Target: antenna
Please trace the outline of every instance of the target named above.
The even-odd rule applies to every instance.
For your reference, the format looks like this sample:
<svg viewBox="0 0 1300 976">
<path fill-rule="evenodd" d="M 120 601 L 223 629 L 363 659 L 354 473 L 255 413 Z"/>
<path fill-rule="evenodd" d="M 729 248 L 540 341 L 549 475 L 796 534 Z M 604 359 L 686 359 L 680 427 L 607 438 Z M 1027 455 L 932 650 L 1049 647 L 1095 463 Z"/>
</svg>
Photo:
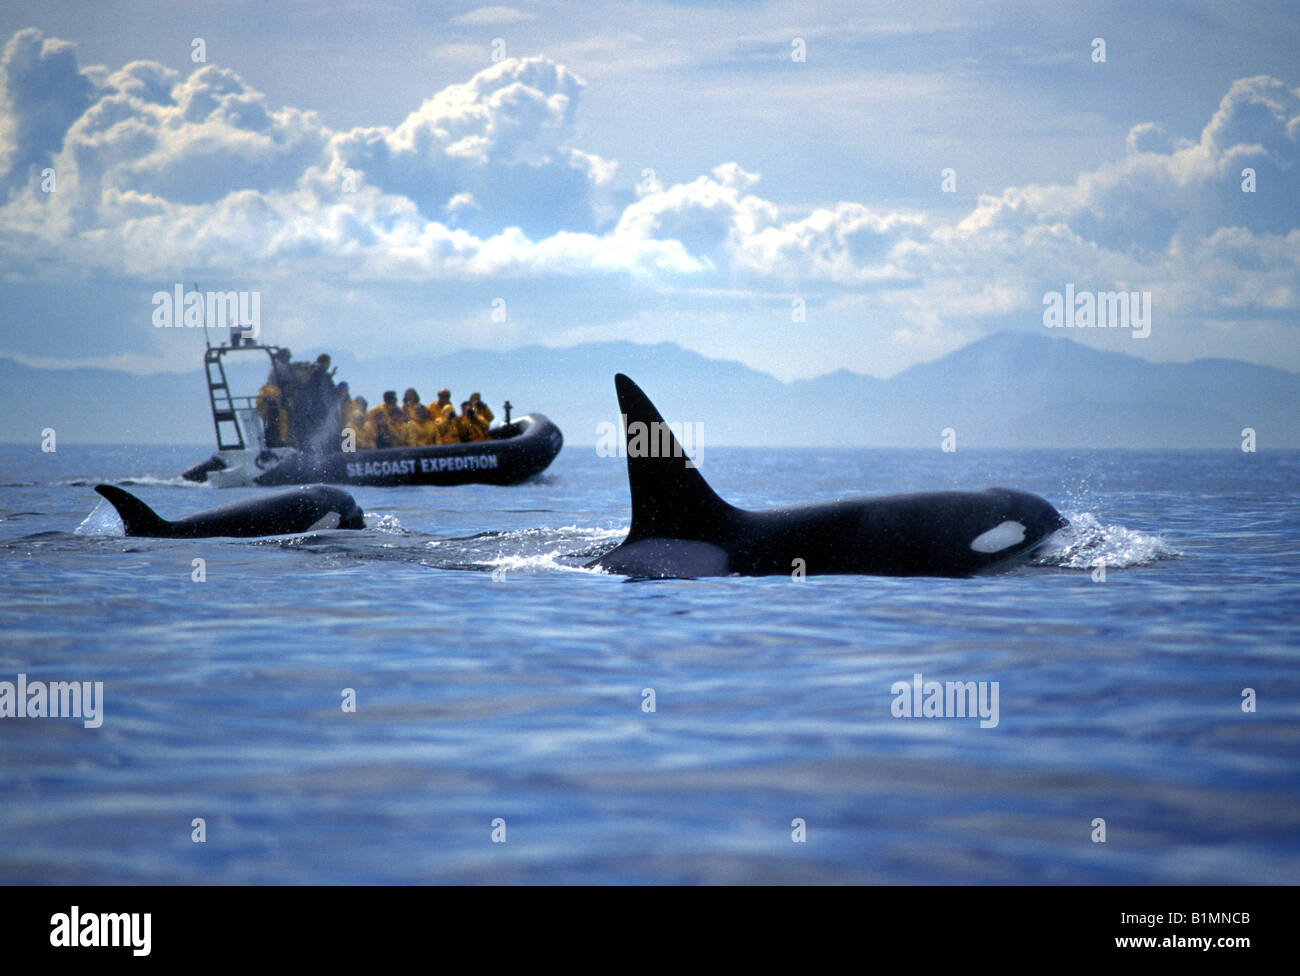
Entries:
<svg viewBox="0 0 1300 976">
<path fill-rule="evenodd" d="M 211 348 L 210 340 L 208 335 L 205 317 L 205 305 L 202 294 L 199 290 L 198 283 L 194 282 L 193 287 L 200 300 L 201 326 L 205 342 L 205 347 L 210 350 Z"/>
</svg>

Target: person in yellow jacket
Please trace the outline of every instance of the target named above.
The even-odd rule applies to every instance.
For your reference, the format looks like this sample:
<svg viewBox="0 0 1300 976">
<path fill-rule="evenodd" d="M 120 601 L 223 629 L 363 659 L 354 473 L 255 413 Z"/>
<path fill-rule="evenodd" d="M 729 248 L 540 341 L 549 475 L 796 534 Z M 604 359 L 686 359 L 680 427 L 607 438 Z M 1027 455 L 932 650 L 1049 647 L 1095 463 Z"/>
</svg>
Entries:
<svg viewBox="0 0 1300 976">
<path fill-rule="evenodd" d="M 428 410 L 424 405 L 417 402 L 412 407 L 412 419 L 404 423 L 401 428 L 404 446 L 423 446 L 435 443 L 437 436 L 436 426 L 433 419 Z"/>
<path fill-rule="evenodd" d="M 268 382 L 260 388 L 256 400 L 256 408 L 262 420 L 267 447 L 290 446 L 290 429 L 289 414 L 284 395 L 279 387 Z"/>
<path fill-rule="evenodd" d="M 477 416 L 483 420 L 488 425 L 495 419 L 494 414 L 487 405 L 483 403 L 478 392 L 473 392 L 470 396 L 470 403 L 474 406 Z"/>
<path fill-rule="evenodd" d="M 355 398 L 350 398 L 344 403 L 342 413 L 342 426 L 345 431 L 349 429 L 353 431 L 354 444 L 357 449 L 374 449 L 373 434 L 367 422 L 367 410 L 368 404 L 365 398 L 360 396 Z"/>
<path fill-rule="evenodd" d="M 398 405 L 395 391 L 385 391 L 382 403 L 368 412 L 366 424 L 369 437 L 375 448 L 386 448 L 400 446 L 402 441 L 400 429 L 405 420 L 404 414 Z"/>
<path fill-rule="evenodd" d="M 450 399 L 450 391 L 444 388 L 438 391 L 438 395 L 436 400 L 429 403 L 428 408 L 432 416 L 436 419 L 440 417 L 449 408 L 454 412 L 454 408 L 451 404 Z"/>
<path fill-rule="evenodd" d="M 460 434 L 462 442 L 474 442 L 488 440 L 488 423 L 480 418 L 470 401 L 464 401 L 462 405 L 462 413 L 456 418 L 460 428 Z"/>
<path fill-rule="evenodd" d="M 413 388 L 408 388 L 405 392 L 402 399 L 402 408 L 405 422 L 410 422 L 415 419 L 415 408 L 422 405 L 417 391 Z"/>
<path fill-rule="evenodd" d="M 435 430 L 435 443 L 440 445 L 447 444 L 456 444 L 461 442 L 461 433 L 459 421 L 449 403 L 447 409 L 438 413 L 433 419 Z"/>
</svg>

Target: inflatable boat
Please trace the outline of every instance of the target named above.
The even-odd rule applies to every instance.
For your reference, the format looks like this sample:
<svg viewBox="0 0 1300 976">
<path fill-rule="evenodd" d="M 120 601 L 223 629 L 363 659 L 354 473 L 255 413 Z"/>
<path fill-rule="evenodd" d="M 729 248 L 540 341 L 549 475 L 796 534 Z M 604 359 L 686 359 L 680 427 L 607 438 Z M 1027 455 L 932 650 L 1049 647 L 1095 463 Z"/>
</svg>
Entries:
<svg viewBox="0 0 1300 976">
<path fill-rule="evenodd" d="M 309 451 L 270 443 L 254 396 L 231 396 L 222 359 L 233 352 L 263 352 L 270 357 L 273 370 L 278 360 L 288 361 L 288 353 L 279 347 L 239 341 L 238 335 L 227 344 L 207 347 L 204 361 L 218 449 L 210 458 L 182 472 L 185 479 L 225 487 L 254 485 L 271 486 L 312 483 L 389 486 L 400 485 L 456 485 L 470 483 L 509 485 L 519 483 L 545 470 L 558 454 L 564 441 L 560 430 L 545 415 L 534 413 L 509 420 L 510 403 L 506 402 L 506 421 L 490 429 L 488 440 L 464 443 L 372 449 L 343 450 L 343 438 L 329 438 L 327 450 Z"/>
</svg>

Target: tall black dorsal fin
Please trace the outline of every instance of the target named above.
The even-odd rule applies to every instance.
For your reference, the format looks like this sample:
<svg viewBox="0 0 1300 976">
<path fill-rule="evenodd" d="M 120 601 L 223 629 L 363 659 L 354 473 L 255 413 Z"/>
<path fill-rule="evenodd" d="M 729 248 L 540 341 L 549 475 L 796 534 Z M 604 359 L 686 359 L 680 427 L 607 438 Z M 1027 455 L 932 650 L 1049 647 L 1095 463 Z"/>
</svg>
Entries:
<svg viewBox="0 0 1300 976">
<path fill-rule="evenodd" d="M 95 486 L 95 490 L 111 503 L 123 521 L 126 536 L 161 537 L 170 535 L 170 523 L 159 517 L 150 507 L 128 492 L 113 485 L 101 484 Z"/>
<path fill-rule="evenodd" d="M 615 375 L 616 390 L 624 424 L 624 435 L 631 500 L 631 525 L 626 541 L 655 536 L 690 539 L 704 538 L 711 534 L 709 526 L 735 510 L 714 492 L 691 462 L 658 411 L 641 389 L 624 374 Z"/>
</svg>

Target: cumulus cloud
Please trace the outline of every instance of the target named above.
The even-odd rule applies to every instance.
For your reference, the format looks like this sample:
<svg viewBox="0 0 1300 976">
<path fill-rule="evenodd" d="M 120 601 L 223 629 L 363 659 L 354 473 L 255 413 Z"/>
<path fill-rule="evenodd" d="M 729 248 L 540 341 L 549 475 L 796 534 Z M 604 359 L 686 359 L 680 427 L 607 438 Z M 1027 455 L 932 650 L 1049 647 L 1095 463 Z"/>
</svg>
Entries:
<svg viewBox="0 0 1300 976">
<path fill-rule="evenodd" d="M 325 145 L 325 134 L 314 115 L 291 108 L 271 110 L 262 94 L 249 88 L 234 72 L 208 65 L 183 80 L 155 63 L 135 63 L 109 77 L 102 95 L 68 131 L 65 156 L 88 192 L 142 197 L 184 204 L 214 203 L 240 190 L 271 191 L 292 189 L 307 166 L 317 161 Z"/>
<path fill-rule="evenodd" d="M 921 216 L 894 213 L 878 215 L 859 203 L 842 203 L 803 215 L 785 215 L 779 207 L 750 191 L 759 183 L 759 175 L 730 162 L 689 183 L 666 188 L 649 179 L 638 199 L 625 208 L 614 233 L 649 238 L 669 238 L 680 241 L 693 253 L 708 259 L 713 269 L 729 268 L 740 274 L 785 285 L 810 279 L 847 285 L 882 281 L 900 277 L 888 255 L 893 244 L 922 231 L 925 221 Z"/>
<path fill-rule="evenodd" d="M 1165 312 L 1204 319 L 1294 314 L 1300 301 L 1300 186 L 1295 179 L 1300 137 L 1300 94 L 1274 77 L 1235 81 L 1196 141 L 1175 137 L 1151 122 L 1132 127 L 1123 156 L 1061 185 L 1011 187 L 983 198 L 961 219 L 879 209 L 853 200 L 790 208 L 764 198 L 759 175 L 729 161 L 696 178 L 668 185 L 649 175 L 634 189 L 620 185 L 617 163 L 574 144 L 584 81 L 564 66 L 541 57 L 506 59 L 434 94 L 396 125 L 332 130 L 312 111 L 273 105 L 231 69 L 210 64 L 186 76 L 155 62 L 134 62 L 117 69 L 80 69 L 73 46 L 26 29 L 7 41 L 0 66 L 0 258 L 12 279 L 81 271 L 151 280 L 163 266 L 232 276 L 273 271 L 329 282 L 405 282 L 620 276 L 660 296 L 679 290 L 781 294 L 808 290 L 846 297 L 869 293 L 915 335 L 933 337 L 1014 316 L 1038 317 L 1042 292 L 1069 280 L 1086 287 L 1155 290 Z M 45 192 L 38 174 L 47 165 L 57 172 L 57 192 Z M 1243 170 L 1252 170 L 1257 192 L 1242 193 Z M 497 17 L 510 8 L 483 8 L 464 16 Z"/>
<path fill-rule="evenodd" d="M 234 72 L 213 64 L 184 77 L 160 64 L 138 61 L 113 72 L 79 70 L 72 47 L 28 30 L 7 45 L 0 131 L 13 192 L 0 214 L 12 267 L 69 262 L 124 275 L 149 275 L 163 254 L 170 265 L 195 265 L 238 273 L 252 266 L 308 264 L 356 276 L 539 273 L 676 271 L 699 267 L 675 241 L 620 242 L 615 248 L 586 245 L 608 209 L 615 164 L 569 145 L 582 81 L 563 67 L 541 58 L 508 59 L 432 96 L 397 126 L 331 131 L 311 112 L 273 107 Z M 54 166 L 58 192 L 43 193 L 31 169 L 38 162 Z"/>
<path fill-rule="evenodd" d="M 1080 175 L 1072 185 L 1011 187 L 999 195 L 983 197 L 976 208 L 956 225 L 936 227 L 927 238 L 909 241 L 892 252 L 899 265 L 924 284 L 897 300 L 916 323 L 963 316 L 963 296 L 977 294 L 983 282 L 999 281 L 1007 309 L 1033 310 L 1043 291 L 1073 280 L 1081 287 L 1141 289 L 1156 292 L 1163 312 L 1188 319 L 1297 309 L 1300 280 L 1300 189 L 1294 175 L 1300 156 L 1300 93 L 1274 78 L 1259 77 L 1235 81 L 1196 142 L 1170 139 L 1157 125 L 1140 125 L 1131 130 L 1126 157 Z M 1243 192 L 1243 170 L 1254 170 L 1255 192 Z"/>
<path fill-rule="evenodd" d="M 693 252 L 720 264 L 727 253 L 742 245 L 745 238 L 776 219 L 776 207 L 747 192 L 758 182 L 758 176 L 732 163 L 716 167 L 710 176 L 703 176 L 690 183 L 664 188 L 655 183 L 623 212 L 614 232 L 616 236 L 644 238 L 667 238 L 681 241 Z"/>
<path fill-rule="evenodd" d="M 595 208 L 615 169 L 608 161 L 570 146 L 577 102 L 585 85 L 574 73 L 541 57 L 504 60 L 478 73 L 467 83 L 449 86 L 424 102 L 395 129 L 383 127 L 360 128 L 334 136 L 329 150 L 339 166 L 360 171 L 373 186 L 414 200 L 425 217 L 443 214 L 457 195 L 472 193 L 482 219 L 468 228 L 480 231 L 514 225 L 534 234 L 595 229 Z"/>
<path fill-rule="evenodd" d="M 94 87 L 91 81 L 77 70 L 75 47 L 71 44 L 43 36 L 37 29 L 18 31 L 6 44 L 0 59 L 0 179 L 5 190 L 11 190 L 29 180 L 33 167 L 46 165 L 61 148 L 69 126 L 92 103 Z"/>
</svg>

